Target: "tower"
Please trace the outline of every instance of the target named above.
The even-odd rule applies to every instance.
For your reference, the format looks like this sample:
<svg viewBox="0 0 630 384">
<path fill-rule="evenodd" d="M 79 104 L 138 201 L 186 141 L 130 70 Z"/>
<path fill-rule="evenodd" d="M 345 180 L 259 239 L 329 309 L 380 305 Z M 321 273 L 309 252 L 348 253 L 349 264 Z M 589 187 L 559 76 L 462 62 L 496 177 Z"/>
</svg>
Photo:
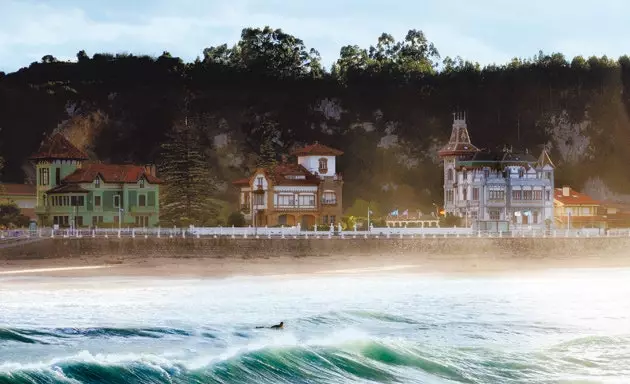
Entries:
<svg viewBox="0 0 630 384">
<path fill-rule="evenodd" d="M 62 134 L 58 133 L 45 139 L 39 150 L 29 158 L 34 163 L 36 170 L 36 212 L 39 218 L 44 222 L 48 220 L 47 213 L 48 202 L 46 196 L 47 191 L 59 185 L 65 177 L 74 172 L 76 169 L 81 167 L 82 161 L 87 160 L 89 156 L 69 142 Z"/>
<path fill-rule="evenodd" d="M 453 114 L 453 122 L 451 135 L 447 144 L 438 151 L 438 155 L 443 159 L 444 181 L 444 207 L 446 212 L 451 213 L 455 213 L 455 208 L 459 199 L 459 195 L 458 191 L 461 189 L 458 183 L 457 160 L 469 160 L 480 150 L 471 143 L 466 122 L 466 116 L 464 112 L 457 112 Z M 467 180 L 462 180 L 465 185 Z"/>
<path fill-rule="evenodd" d="M 555 187 L 554 178 L 555 166 L 551 160 L 546 148 L 544 148 L 536 163 L 536 170 L 539 179 L 542 179 L 548 182 L 548 186 L 545 186 L 545 189 L 543 199 L 544 204 L 542 212 L 543 216 L 543 222 L 549 223 L 546 228 L 551 230 L 554 226 L 554 206 L 553 204 Z"/>
</svg>

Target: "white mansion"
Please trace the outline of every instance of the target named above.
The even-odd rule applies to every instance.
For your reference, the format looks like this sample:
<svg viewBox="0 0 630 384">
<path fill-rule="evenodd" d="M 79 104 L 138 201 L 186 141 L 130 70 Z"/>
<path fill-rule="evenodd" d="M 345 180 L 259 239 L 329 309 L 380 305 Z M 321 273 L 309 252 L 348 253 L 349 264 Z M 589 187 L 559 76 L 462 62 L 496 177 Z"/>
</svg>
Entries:
<svg viewBox="0 0 630 384">
<path fill-rule="evenodd" d="M 538 159 L 527 152 L 515 152 L 509 149 L 494 152 L 479 149 L 471 143 L 467 128 L 465 114 L 455 113 L 450 141 L 438 152 L 444 163 L 444 209 L 447 214 L 453 214 L 464 218 L 467 225 L 472 225 L 474 229 L 494 231 L 523 228 L 541 229 L 553 227 L 554 167 L 545 149 Z"/>
</svg>

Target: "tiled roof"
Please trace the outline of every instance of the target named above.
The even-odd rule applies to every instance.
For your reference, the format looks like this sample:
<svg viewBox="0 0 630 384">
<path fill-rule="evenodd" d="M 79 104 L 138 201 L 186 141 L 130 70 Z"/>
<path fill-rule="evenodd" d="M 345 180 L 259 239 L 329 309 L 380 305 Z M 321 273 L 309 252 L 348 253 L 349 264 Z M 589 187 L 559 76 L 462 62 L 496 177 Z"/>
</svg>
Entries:
<svg viewBox="0 0 630 384">
<path fill-rule="evenodd" d="M 321 182 L 318 177 L 310 172 L 304 167 L 298 164 L 285 163 L 281 163 L 271 168 L 265 170 L 266 175 L 271 178 L 274 185 L 317 185 Z M 303 179 L 287 178 L 287 176 L 291 176 L 298 177 L 303 176 Z"/>
<path fill-rule="evenodd" d="M 248 178 L 241 178 L 243 179 L 234 180 L 232 183 L 233 185 L 240 186 L 244 186 L 249 185 L 250 179 Z"/>
<path fill-rule="evenodd" d="M 587 195 L 576 191 L 569 187 L 569 192 L 568 196 L 563 196 L 563 188 L 555 188 L 554 195 L 554 199 L 562 204 L 567 206 L 578 205 L 587 205 L 591 206 L 600 205 L 599 202 Z"/>
<path fill-rule="evenodd" d="M 293 151 L 291 154 L 295 156 L 312 156 L 310 155 L 318 156 L 316 155 L 323 156 L 339 156 L 343 154 L 343 152 L 339 150 L 331 148 L 327 146 L 320 144 L 316 142 L 316 143 Z"/>
<path fill-rule="evenodd" d="M 41 146 L 38 152 L 33 155 L 29 158 L 33 160 L 44 159 L 55 159 L 78 160 L 88 160 L 88 155 L 79 149 L 71 143 L 61 134 L 58 133 L 46 139 Z"/>
<path fill-rule="evenodd" d="M 62 184 L 60 185 L 55 187 L 47 191 L 46 194 L 53 194 L 74 193 L 88 193 L 89 191 L 76 184 Z"/>
<path fill-rule="evenodd" d="M 96 164 L 88 164 L 76 170 L 76 171 L 64 178 L 63 182 L 68 183 L 89 183 L 94 181 L 99 175 L 105 183 L 137 183 L 143 175 L 150 184 L 159 184 L 163 181 L 150 174 L 143 166 L 133 165 Z"/>
<path fill-rule="evenodd" d="M 36 186 L 31 184 L 14 184 L 2 183 L 0 186 L 3 190 L 0 190 L 0 194 L 8 196 L 31 196 L 35 197 L 36 193 Z"/>
<path fill-rule="evenodd" d="M 480 150 L 472 144 L 469 135 L 466 124 L 463 120 L 454 121 L 450 138 L 447 144 L 438 151 L 439 156 L 449 156 L 472 155 Z"/>
</svg>

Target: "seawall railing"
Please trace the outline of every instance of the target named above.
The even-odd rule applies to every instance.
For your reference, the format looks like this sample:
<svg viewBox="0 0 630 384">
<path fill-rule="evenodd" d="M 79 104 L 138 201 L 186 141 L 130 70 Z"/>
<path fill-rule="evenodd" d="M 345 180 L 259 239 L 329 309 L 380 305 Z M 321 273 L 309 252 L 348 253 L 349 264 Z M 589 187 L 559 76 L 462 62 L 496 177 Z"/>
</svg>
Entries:
<svg viewBox="0 0 630 384">
<path fill-rule="evenodd" d="M 84 238 L 88 237 L 97 238 L 197 238 L 283 238 L 287 239 L 300 238 L 377 238 L 381 239 L 410 238 L 471 238 L 475 237 L 496 238 L 575 238 L 630 237 L 630 228 L 605 230 L 596 228 L 573 229 L 569 230 L 563 229 L 552 230 L 520 229 L 502 232 L 477 231 L 470 228 L 453 227 L 449 228 L 440 227 L 436 228 L 415 228 L 375 227 L 368 230 L 343 230 L 336 228 L 327 231 L 309 230 L 302 229 L 298 226 L 286 227 L 228 227 L 150 228 L 132 227 L 118 228 L 66 229 L 40 228 L 32 230 L 24 229 L 0 231 L 0 242 L 7 243 L 29 238 Z"/>
</svg>

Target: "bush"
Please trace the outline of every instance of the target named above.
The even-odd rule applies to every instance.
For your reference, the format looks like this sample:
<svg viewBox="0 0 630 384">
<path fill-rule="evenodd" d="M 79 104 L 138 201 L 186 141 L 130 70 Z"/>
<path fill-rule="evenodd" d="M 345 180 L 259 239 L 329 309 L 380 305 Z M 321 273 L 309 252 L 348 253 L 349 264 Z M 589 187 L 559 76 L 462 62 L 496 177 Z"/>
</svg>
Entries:
<svg viewBox="0 0 630 384">
<path fill-rule="evenodd" d="M 233 212 L 228 216 L 227 221 L 227 226 L 230 227 L 232 226 L 237 227 L 243 227 L 246 225 L 246 221 L 242 213 L 238 212 Z"/>
</svg>

